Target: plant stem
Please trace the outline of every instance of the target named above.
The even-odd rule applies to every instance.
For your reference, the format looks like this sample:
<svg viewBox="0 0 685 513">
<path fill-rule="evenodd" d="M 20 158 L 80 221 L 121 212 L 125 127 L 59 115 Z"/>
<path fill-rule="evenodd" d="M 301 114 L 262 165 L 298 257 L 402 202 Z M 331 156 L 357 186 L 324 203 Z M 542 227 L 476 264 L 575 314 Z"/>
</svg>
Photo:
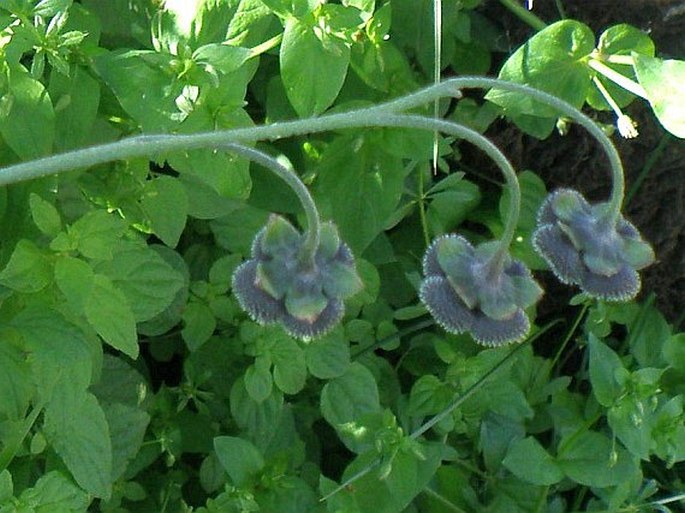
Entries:
<svg viewBox="0 0 685 513">
<path fill-rule="evenodd" d="M 668 133 L 664 133 L 655 149 L 651 151 L 647 157 L 646 161 L 638 176 L 634 181 L 631 187 L 626 194 L 625 203 L 627 205 L 637 192 L 651 170 L 661 157 L 668 145 L 672 140 L 672 136 Z"/>
<path fill-rule="evenodd" d="M 222 148 L 246 158 L 270 170 L 284 181 L 295 193 L 303 206 L 307 220 L 307 230 L 301 256 L 308 262 L 313 264 L 320 237 L 320 217 L 314 201 L 306 186 L 294 172 L 281 164 L 274 158 L 259 150 L 239 144 L 224 144 Z"/>
<path fill-rule="evenodd" d="M 587 62 L 589 67 L 606 77 L 621 87 L 634 94 L 646 100 L 648 100 L 646 92 L 643 87 L 639 84 L 619 73 L 614 70 L 599 60 L 591 58 Z"/>
<path fill-rule="evenodd" d="M 446 509 L 455 513 L 466 513 L 465 511 L 450 501 L 445 497 L 434 490 L 428 486 L 427 486 L 421 491 L 440 503 Z"/>
<path fill-rule="evenodd" d="M 433 6 L 434 18 L 434 84 L 439 84 L 441 76 L 441 61 L 442 49 L 441 45 L 442 35 L 442 0 L 434 0 Z M 438 138 L 438 133 L 436 129 L 433 134 L 433 173 L 437 175 L 439 153 Z M 439 119 L 439 98 L 435 98 L 433 106 L 433 118 Z"/>
<path fill-rule="evenodd" d="M 380 115 L 376 117 L 377 122 L 390 126 L 402 126 L 430 130 L 438 130 L 463 139 L 476 146 L 484 152 L 495 162 L 502 172 L 510 192 L 510 199 L 508 211 L 505 221 L 504 233 L 498 242 L 498 249 L 490 260 L 492 264 L 491 270 L 500 270 L 505 261 L 508 254 L 508 249 L 512 242 L 519 219 L 521 196 L 520 187 L 516 173 L 509 161 L 493 143 L 476 131 L 453 122 L 428 118 L 421 116 L 403 114 L 399 115 Z"/>
<path fill-rule="evenodd" d="M 500 0 L 500 3 L 514 14 L 521 20 L 537 31 L 539 31 L 547 27 L 546 23 L 533 13 L 521 5 L 515 0 Z"/>
<path fill-rule="evenodd" d="M 251 57 L 254 57 L 266 52 L 281 43 L 284 34 L 280 33 L 277 35 L 250 49 Z"/>
<path fill-rule="evenodd" d="M 239 143 L 280 138 L 339 129 L 379 126 L 377 119 L 378 115 L 397 113 L 423 105 L 441 97 L 461 97 L 460 88 L 494 88 L 522 93 L 550 106 L 585 127 L 601 144 L 609 159 L 612 170 L 612 195 L 610 201 L 610 208 L 616 221 L 619 217 L 624 195 L 623 169 L 618 152 L 604 132 L 592 120 L 570 104 L 554 96 L 522 84 L 518 84 L 497 79 L 474 76 L 466 76 L 448 80 L 386 103 L 364 109 L 287 122 L 275 123 L 270 125 L 184 135 L 145 135 L 124 139 L 120 141 L 73 151 L 28 162 L 12 165 L 0 170 L 0 185 L 31 179 L 121 159 L 153 155 L 171 151 L 185 151 L 193 149 L 221 147 L 228 143 Z"/>
</svg>

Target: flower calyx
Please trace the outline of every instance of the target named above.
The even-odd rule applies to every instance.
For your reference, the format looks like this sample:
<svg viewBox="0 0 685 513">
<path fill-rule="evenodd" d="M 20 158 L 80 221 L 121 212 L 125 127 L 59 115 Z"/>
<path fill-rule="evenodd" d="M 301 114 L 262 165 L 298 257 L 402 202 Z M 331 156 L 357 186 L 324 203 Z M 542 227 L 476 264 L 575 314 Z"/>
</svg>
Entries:
<svg viewBox="0 0 685 513">
<path fill-rule="evenodd" d="M 263 229 L 256 235 L 252 246 L 251 257 L 237 268 L 233 276 L 233 289 L 242 308 L 257 322 L 264 324 L 280 323 L 289 334 L 297 339 L 307 340 L 323 335 L 339 322 L 344 313 L 344 301 L 362 289 L 362 283 L 356 271 L 354 258 L 348 246 L 340 239 L 336 227 L 330 222 L 321 224 L 319 243 L 312 256 L 303 251 L 305 236 L 299 232 L 283 217 L 272 215 Z"/>
<path fill-rule="evenodd" d="M 423 269 L 425 277 L 420 288 L 420 298 L 437 322 L 447 331 L 453 333 L 470 332 L 477 343 L 488 346 L 499 346 L 522 340 L 530 330 L 530 321 L 523 310 L 539 301 L 543 291 L 524 264 L 506 255 L 502 258 L 498 241 L 486 242 L 475 247 L 461 236 L 450 234 L 438 238 L 429 247 L 423 259 Z"/>
<path fill-rule="evenodd" d="M 577 191 L 570 189 L 560 189 L 549 195 L 540 208 L 538 214 L 537 227 L 533 235 L 533 246 L 546 261 L 557 278 L 564 283 L 577 285 L 590 296 L 599 299 L 614 301 L 627 301 L 633 299 L 640 290 L 641 284 L 638 271 L 654 262 L 655 256 L 652 247 L 644 241 L 636 227 L 621 215 L 611 219 L 608 202 L 591 204 Z"/>
</svg>

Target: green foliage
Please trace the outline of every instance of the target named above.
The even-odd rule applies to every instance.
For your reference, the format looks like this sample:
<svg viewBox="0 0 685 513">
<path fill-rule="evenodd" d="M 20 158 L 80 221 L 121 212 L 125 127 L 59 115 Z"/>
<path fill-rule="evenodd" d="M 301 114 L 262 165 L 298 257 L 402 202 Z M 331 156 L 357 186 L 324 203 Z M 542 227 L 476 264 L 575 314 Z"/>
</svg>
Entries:
<svg viewBox="0 0 685 513">
<path fill-rule="evenodd" d="M 347 264 L 327 268 L 320 292 L 344 298 L 344 318 L 317 340 L 297 340 L 278 324 L 260 325 L 242 312 L 231 277 L 245 259 L 261 257 L 265 268 L 250 282 L 285 298 L 290 260 L 274 271 L 274 253 L 301 243 L 305 217 L 297 197 L 264 169 L 221 146 L 166 147 L 152 155 L 135 151 L 120 159 L 6 186 L 0 196 L 0 513 L 252 512 L 333 513 L 596 511 L 667 511 L 668 495 L 683 496 L 681 464 L 685 459 L 685 340 L 648 301 L 620 304 L 577 296 L 563 324 L 545 325 L 531 306 L 539 291 L 531 286 L 518 294 L 516 312 L 530 320 L 531 339 L 513 348 L 481 349 L 469 334 L 451 334 L 434 325 L 418 300 L 424 252 L 429 239 L 459 230 L 475 247 L 506 232 L 512 190 L 495 188 L 471 172 L 461 141 L 437 135 L 438 173 L 431 173 L 433 132 L 404 128 L 348 128 L 317 134 L 319 118 L 308 121 L 314 133 L 239 142 L 265 150 L 287 169 L 295 169 L 313 195 L 323 219 L 318 250 L 327 258 L 335 254 Z M 429 0 L 210 0 L 161 2 L 145 0 L 7 0 L 0 3 L 0 167 L 64 151 L 141 136 L 143 146 L 162 134 L 193 135 L 367 107 L 413 91 L 433 78 L 433 3 Z M 683 61 L 662 59 L 648 34 L 621 23 L 597 36 L 579 20 L 561 20 L 536 33 L 497 70 L 489 69 L 505 35 L 478 8 L 480 1 L 443 2 L 442 70 L 447 74 L 488 73 L 545 90 L 579 107 L 622 109 L 638 98 L 645 99 L 667 131 L 684 138 Z M 494 88 L 482 102 L 474 97 L 437 104 L 446 117 L 484 133 L 502 112 L 525 131 L 544 139 L 558 124 L 558 111 L 518 93 Z M 509 253 L 536 272 L 547 266 L 530 244 L 549 185 L 531 169 L 518 173 L 522 202 Z M 287 306 L 305 320 L 321 312 L 320 295 L 294 287 Z M 482 303 L 506 320 L 512 309 L 492 296 Z M 252 243 L 267 221 L 272 228 L 263 247 Z M 463 286 L 466 299 L 481 292 Z"/>
</svg>

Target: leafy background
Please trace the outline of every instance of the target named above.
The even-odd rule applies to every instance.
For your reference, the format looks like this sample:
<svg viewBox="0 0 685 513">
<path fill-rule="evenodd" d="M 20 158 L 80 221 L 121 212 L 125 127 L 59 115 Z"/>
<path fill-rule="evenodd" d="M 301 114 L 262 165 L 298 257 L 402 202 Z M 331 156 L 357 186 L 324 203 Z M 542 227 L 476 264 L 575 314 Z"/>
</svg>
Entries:
<svg viewBox="0 0 685 513">
<path fill-rule="evenodd" d="M 303 213 L 291 192 L 259 166 L 214 150 L 192 150 L 112 163 L 9 186 L 1 190 L 0 305 L 0 511 L 206 512 L 587 511 L 674 510 L 683 494 L 685 339 L 679 329 L 682 301 L 665 318 L 651 296 L 645 302 L 616 305 L 565 296 L 562 308 L 539 311 L 535 328 L 548 328 L 533 344 L 522 345 L 486 382 L 484 378 L 511 350 L 478 348 L 469 337 L 448 335 L 431 325 L 415 297 L 426 238 L 457 230 L 476 241 L 501 233 L 505 196 L 480 156 L 449 138 L 439 138 L 439 174 L 431 172 L 433 135 L 402 129 L 375 129 L 297 137 L 259 145 L 295 168 L 310 187 L 325 218 L 334 220 L 356 256 L 365 288 L 349 301 L 343 325 L 309 345 L 296 342 L 277 327 L 259 327 L 241 312 L 230 290 L 230 274 L 247 255 L 253 238 L 273 210 L 301 222 Z M 148 2 L 144 0 L 10 0 L 0 5 L 0 159 L 2 165 L 142 133 L 188 133 L 247 126 L 373 104 L 429 84 L 433 73 L 433 2 L 353 0 L 325 4 L 304 0 L 225 0 Z M 500 108 L 473 95 L 452 106 L 440 106 L 447 117 L 489 132 L 518 162 L 524 202 L 513 253 L 537 271 L 544 267 L 529 244 L 535 212 L 549 189 L 570 179 L 585 180 L 583 153 L 564 153 L 557 135 L 538 143 L 499 122 Z M 515 48 L 491 7 L 475 0 L 443 3 L 443 73 L 495 73 Z M 555 120 L 533 106 L 532 117 L 512 120 L 540 138 L 552 132 Z M 420 425 L 447 408 L 459 396 L 460 406 L 423 434 Z M 593 168 L 586 183 L 595 192 L 606 193 L 606 174 Z M 590 52 L 599 32 L 576 23 Z M 555 148 L 550 155 L 512 151 L 523 141 L 534 149 Z M 318 500 L 353 475 L 358 478 L 323 502 Z"/>
</svg>

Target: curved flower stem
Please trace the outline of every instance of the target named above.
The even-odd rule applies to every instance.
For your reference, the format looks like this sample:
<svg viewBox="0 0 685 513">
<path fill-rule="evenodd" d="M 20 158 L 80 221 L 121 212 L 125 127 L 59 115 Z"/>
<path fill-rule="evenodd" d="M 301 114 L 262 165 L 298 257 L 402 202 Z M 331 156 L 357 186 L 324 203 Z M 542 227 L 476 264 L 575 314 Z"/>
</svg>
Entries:
<svg viewBox="0 0 685 513">
<path fill-rule="evenodd" d="M 453 122 L 421 116 L 404 114 L 397 115 L 378 115 L 375 121 L 386 126 L 397 126 L 439 131 L 461 138 L 476 146 L 488 155 L 496 164 L 502 172 L 510 192 L 510 199 L 504 227 L 504 232 L 498 243 L 498 248 L 491 260 L 494 269 L 500 270 L 508 253 L 508 249 L 513 239 L 519 218 L 521 198 L 520 187 L 516 173 L 511 164 L 501 151 L 489 140 L 476 131 Z"/>
<path fill-rule="evenodd" d="M 301 257 L 306 259 L 308 263 L 313 263 L 320 237 L 320 217 L 314 201 L 308 189 L 294 172 L 281 164 L 276 159 L 261 151 L 241 144 L 224 144 L 222 148 L 242 156 L 263 166 L 271 171 L 283 180 L 295 193 L 303 206 L 307 220 L 307 230 L 304 244 L 303 244 Z"/>
<path fill-rule="evenodd" d="M 339 129 L 378 126 L 376 119 L 379 115 L 398 113 L 420 106 L 442 97 L 461 97 L 460 88 L 499 89 L 522 93 L 550 106 L 582 125 L 597 139 L 607 154 L 611 165 L 613 186 L 610 202 L 610 220 L 616 221 L 619 217 L 624 195 L 623 168 L 617 151 L 610 140 L 598 125 L 572 105 L 552 95 L 528 86 L 491 78 L 472 76 L 466 76 L 448 80 L 392 101 L 375 106 L 354 111 L 268 125 L 185 135 L 148 135 L 133 137 L 116 142 L 69 152 L 7 167 L 0 170 L 0 186 L 6 184 L 122 159 L 152 155 L 172 151 L 185 151 L 193 149 L 219 147 L 229 143 L 252 142 Z"/>
</svg>

